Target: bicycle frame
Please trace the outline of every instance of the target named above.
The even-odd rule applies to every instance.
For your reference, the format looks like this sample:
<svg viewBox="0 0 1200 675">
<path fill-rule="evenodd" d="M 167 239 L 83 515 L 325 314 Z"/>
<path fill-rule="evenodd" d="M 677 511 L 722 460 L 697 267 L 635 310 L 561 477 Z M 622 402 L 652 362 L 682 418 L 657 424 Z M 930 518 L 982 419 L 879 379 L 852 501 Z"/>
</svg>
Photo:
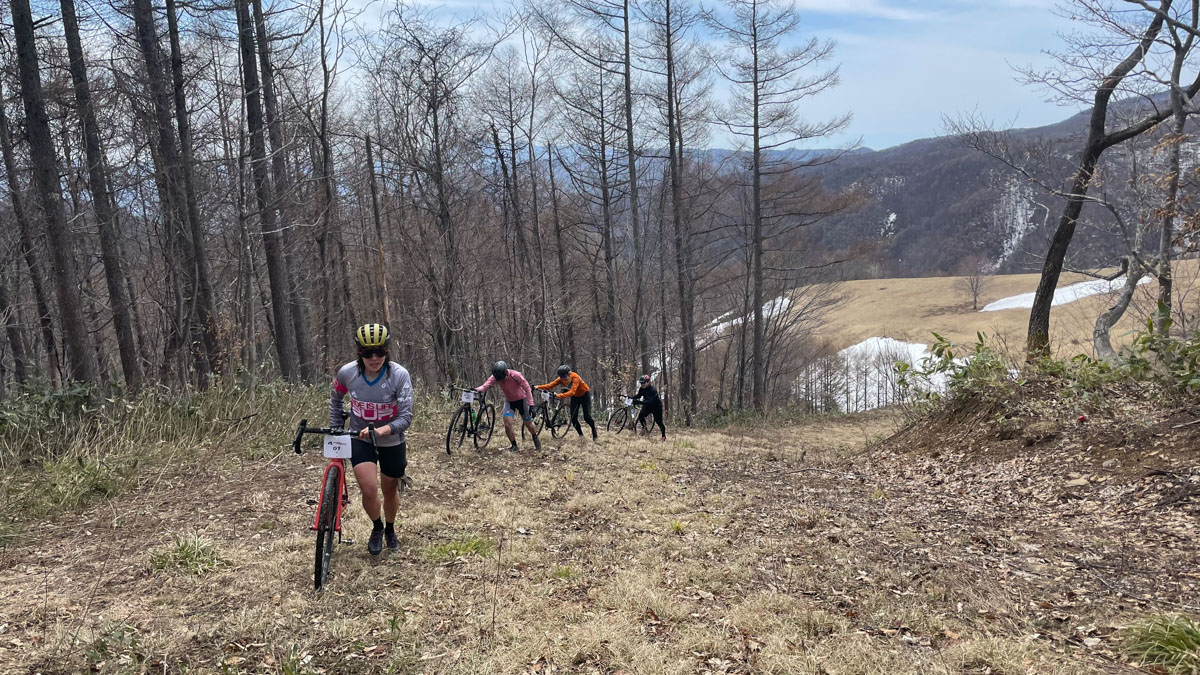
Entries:
<svg viewBox="0 0 1200 675">
<path fill-rule="evenodd" d="M 482 413 L 486 404 L 486 393 L 482 394 L 477 393 L 472 403 L 460 402 L 460 409 L 466 409 L 468 414 L 468 427 L 467 431 L 468 435 L 474 437 L 478 418 Z M 474 391 L 476 390 L 457 387 L 451 387 L 451 391 Z"/>
<path fill-rule="evenodd" d="M 463 421 L 465 428 L 458 427 L 459 440 L 457 446 L 461 447 L 462 439 L 469 434 L 476 449 L 483 449 L 490 441 L 495 427 L 494 408 L 491 404 L 487 403 L 486 394 L 480 394 L 476 389 L 468 389 L 451 385 L 448 391 L 474 394 L 471 402 L 462 401 L 457 409 L 452 413 L 450 427 L 447 431 L 446 442 L 446 451 L 448 455 L 452 453 L 453 438 L 455 434 L 458 420 L 465 417 Z M 491 418 L 485 428 L 483 422 L 489 414 Z"/>
<path fill-rule="evenodd" d="M 537 420 L 540 414 L 543 423 L 540 428 L 543 430 L 552 428 L 552 421 L 555 415 L 564 405 L 563 400 L 551 394 L 549 399 L 543 398 L 531 408 L 531 420 Z M 522 423 L 522 434 L 524 434 L 524 426 Z M 541 392 L 543 395 L 547 392 Z"/>
<path fill-rule="evenodd" d="M 334 531 L 338 533 L 339 543 L 341 542 L 343 511 L 349 503 L 346 476 L 347 471 L 346 460 L 339 458 L 331 458 L 323 473 L 320 485 L 324 486 L 330 469 L 336 466 L 340 467 L 340 477 L 334 523 Z M 322 493 L 318 500 L 314 514 L 314 520 L 310 530 L 314 531 L 318 529 L 320 514 L 324 497 Z"/>
<path fill-rule="evenodd" d="M 635 435 L 639 434 L 637 421 L 642 402 L 638 401 L 627 404 L 622 404 L 614 408 L 607 426 L 611 429 L 613 422 L 613 417 L 619 414 L 624 417 L 624 421 L 618 430 L 617 433 L 627 427 Z M 649 427 L 643 419 L 641 427 L 643 435 L 649 433 Z M 623 400 L 630 397 L 624 394 L 618 394 L 619 398 Z"/>
<path fill-rule="evenodd" d="M 324 486 L 330 470 L 336 466 L 340 469 L 340 476 L 334 522 L 334 531 L 338 533 L 339 541 L 341 541 L 342 527 L 342 518 L 345 507 L 349 504 L 347 481 L 348 464 L 344 458 L 331 458 L 322 474 L 320 485 Z M 301 420 L 293 444 L 294 452 L 301 454 L 300 444 L 303 434 L 352 435 L 349 431 L 326 428 L 307 428 L 307 420 Z M 321 510 L 324 498 L 323 491 L 319 491 L 314 517 L 313 525 L 309 528 L 314 531 L 318 530 Z M 372 443 L 375 443 L 374 425 L 370 425 Z"/>
</svg>

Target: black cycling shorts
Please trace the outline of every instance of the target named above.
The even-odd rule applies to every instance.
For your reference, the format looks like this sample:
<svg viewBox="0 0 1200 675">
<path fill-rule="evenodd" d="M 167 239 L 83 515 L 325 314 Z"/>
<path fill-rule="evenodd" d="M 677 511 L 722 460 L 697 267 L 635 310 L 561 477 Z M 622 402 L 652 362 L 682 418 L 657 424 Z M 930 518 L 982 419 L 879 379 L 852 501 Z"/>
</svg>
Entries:
<svg viewBox="0 0 1200 675">
<path fill-rule="evenodd" d="M 394 478 L 404 477 L 407 465 L 406 454 L 406 442 L 393 446 L 379 446 L 378 450 L 369 442 L 356 438 L 352 438 L 352 467 L 364 462 L 377 463 L 382 473 L 386 476 Z"/>
</svg>

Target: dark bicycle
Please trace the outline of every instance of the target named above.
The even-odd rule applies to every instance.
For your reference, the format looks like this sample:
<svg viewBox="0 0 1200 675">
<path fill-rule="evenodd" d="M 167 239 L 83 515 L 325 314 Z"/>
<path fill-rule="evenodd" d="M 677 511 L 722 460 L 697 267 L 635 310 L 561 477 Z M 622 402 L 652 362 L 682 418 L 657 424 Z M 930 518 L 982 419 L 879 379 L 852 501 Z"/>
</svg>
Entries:
<svg viewBox="0 0 1200 675">
<path fill-rule="evenodd" d="M 570 427 L 569 415 L 565 407 L 562 399 L 555 398 L 552 403 L 552 393 L 542 391 L 540 395 L 541 401 L 532 407 L 532 420 L 538 433 L 548 428 L 553 438 L 559 438 L 565 435 Z M 524 425 L 522 425 L 522 438 L 524 439 L 526 432 Z"/>
<path fill-rule="evenodd" d="M 449 392 L 459 391 L 461 404 L 451 419 L 446 438 L 446 451 L 449 456 L 455 450 L 460 449 L 467 435 L 471 435 L 475 448 L 484 449 L 490 441 L 493 433 L 495 420 L 495 409 L 493 404 L 486 402 L 484 397 L 476 390 L 451 387 Z"/>
<path fill-rule="evenodd" d="M 307 419 L 301 419 L 293 443 L 296 454 L 301 454 L 301 441 L 304 434 L 323 434 L 325 438 L 323 454 L 331 460 L 325 469 L 322 480 L 322 488 L 316 503 L 317 508 L 312 529 L 316 531 L 316 543 L 314 565 L 314 590 L 321 590 L 327 578 L 333 546 L 334 533 L 342 542 L 342 514 L 349 501 L 346 484 L 346 462 L 351 456 L 350 438 L 358 434 L 342 429 L 307 427 Z M 373 424 L 368 426 L 372 445 L 376 445 L 376 436 Z"/>
<path fill-rule="evenodd" d="M 626 428 L 633 430 L 637 423 L 639 409 L 642 404 L 641 400 L 636 402 L 630 396 L 623 394 L 618 394 L 622 404 L 610 414 L 606 426 L 606 431 L 619 434 Z M 641 433 L 644 435 L 649 433 L 649 429 L 644 418 L 641 422 Z"/>
</svg>

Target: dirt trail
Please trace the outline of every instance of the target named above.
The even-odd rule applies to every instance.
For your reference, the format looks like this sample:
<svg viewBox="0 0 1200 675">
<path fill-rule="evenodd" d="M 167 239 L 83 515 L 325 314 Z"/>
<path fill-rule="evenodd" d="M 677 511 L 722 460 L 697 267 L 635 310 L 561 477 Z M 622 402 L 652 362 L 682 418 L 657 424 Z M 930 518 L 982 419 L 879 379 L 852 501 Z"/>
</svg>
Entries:
<svg viewBox="0 0 1200 675">
<path fill-rule="evenodd" d="M 229 448 L 199 464 L 147 470 L 134 490 L 111 502 L 36 528 L 0 556 L 0 672 L 577 672 L 586 673 L 799 672 L 1122 672 L 1132 669 L 1113 655 L 1114 627 L 1138 615 L 1197 602 L 1196 509 L 1189 505 L 1164 513 L 1141 508 L 1153 495 L 1126 485 L 1116 510 L 1094 484 L 1065 499 L 1021 480 L 1021 471 L 1058 471 L 1031 458 L 1011 458 L 988 469 L 955 458 L 898 457 L 861 452 L 862 445 L 895 429 L 896 418 L 880 414 L 818 421 L 781 430 L 676 435 L 670 444 L 605 435 L 597 445 L 574 438 L 549 443 L 545 455 L 496 451 L 446 457 L 433 432 L 410 436 L 410 473 L 418 487 L 401 500 L 401 552 L 373 560 L 364 550 L 369 524 L 355 504 L 346 525 L 355 542 L 336 548 L 327 591 L 312 593 L 312 505 L 323 462 L 313 453 L 251 462 Z M 149 558 L 186 533 L 210 539 L 225 564 L 204 576 L 153 570 Z M 1158 537 L 1129 537 L 1135 529 L 1154 526 Z"/>
</svg>

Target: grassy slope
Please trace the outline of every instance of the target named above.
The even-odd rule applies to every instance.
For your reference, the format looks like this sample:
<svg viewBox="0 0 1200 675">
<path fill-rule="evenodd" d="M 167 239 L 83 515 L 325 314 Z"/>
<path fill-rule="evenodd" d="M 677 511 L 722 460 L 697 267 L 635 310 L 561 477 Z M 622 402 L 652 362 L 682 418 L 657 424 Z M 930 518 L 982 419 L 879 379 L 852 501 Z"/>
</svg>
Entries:
<svg viewBox="0 0 1200 675">
<path fill-rule="evenodd" d="M 851 281 L 841 285 L 847 300 L 830 314 L 820 335 L 839 349 L 873 336 L 885 336 L 925 343 L 932 342 L 931 332 L 935 331 L 956 342 L 975 342 L 976 331 L 998 337 L 1016 352 L 1023 348 L 1029 313 L 1027 309 L 980 312 L 972 311 L 968 292 L 963 287 L 962 276 Z M 1073 303 L 1055 307 L 1052 312 L 1052 338 L 1059 355 L 1091 354 L 1091 336 L 1095 318 L 1107 308 L 1107 296 L 1093 296 Z M 1036 274 L 994 276 L 990 279 L 980 299 L 980 307 L 998 299 L 1034 291 L 1040 276 Z M 1151 282 L 1140 289 L 1138 302 L 1113 332 L 1114 343 L 1128 342 L 1132 332 L 1144 325 L 1145 316 L 1154 307 L 1149 295 L 1155 287 Z M 1200 258 L 1176 263 L 1176 283 L 1180 293 L 1186 293 L 1193 314 L 1200 312 Z M 1060 286 L 1088 279 L 1079 274 L 1064 274 Z"/>
<path fill-rule="evenodd" d="M 210 449 L 196 462 L 145 471 L 135 491 L 27 534 L 0 559 L 0 671 L 201 672 L 687 673 L 700 672 L 916 673 L 1005 672 L 1082 673 L 1106 669 L 1104 659 L 1046 616 L 1062 605 L 1074 624 L 1106 626 L 1138 615 L 1125 605 L 1083 599 L 1084 573 L 1046 563 L 1050 577 L 1032 577 L 1005 564 L 1006 546 L 1048 551 L 1062 545 L 1062 531 L 1018 526 L 1017 536 L 998 529 L 992 491 L 975 498 L 959 482 L 912 481 L 911 460 L 859 453 L 863 445 L 896 429 L 896 417 L 878 414 L 820 419 L 794 428 L 677 434 L 669 444 L 605 435 L 597 446 L 574 438 L 552 442 L 544 456 L 495 451 L 446 457 L 430 417 L 411 438 L 410 467 L 418 488 L 402 498 L 400 553 L 373 561 L 363 549 L 369 525 L 357 504 L 350 508 L 346 528 L 355 543 L 337 547 L 328 589 L 312 593 L 312 505 L 323 462 L 313 455 L 256 459 L 235 444 Z M 180 535 L 208 537 L 223 565 L 201 577 L 156 562 Z M 1113 532 L 1085 529 L 1078 535 L 1088 546 L 1103 548 Z"/>
</svg>

